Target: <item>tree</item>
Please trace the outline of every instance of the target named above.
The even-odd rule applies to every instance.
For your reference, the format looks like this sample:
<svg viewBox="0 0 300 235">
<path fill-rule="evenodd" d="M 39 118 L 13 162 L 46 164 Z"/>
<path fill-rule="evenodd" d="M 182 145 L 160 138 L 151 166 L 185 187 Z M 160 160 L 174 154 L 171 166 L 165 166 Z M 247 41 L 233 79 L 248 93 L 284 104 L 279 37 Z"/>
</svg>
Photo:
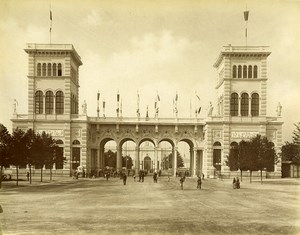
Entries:
<svg viewBox="0 0 300 235">
<path fill-rule="evenodd" d="M 27 149 L 27 137 L 25 136 L 25 132 L 18 128 L 14 130 L 12 134 L 12 138 L 11 149 L 13 149 L 12 154 L 12 159 L 11 163 L 16 166 L 17 180 L 17 186 L 18 184 L 18 174 L 19 166 L 21 165 L 25 165 L 26 163 L 26 159 L 24 156 L 26 155 Z"/>
<path fill-rule="evenodd" d="M 300 122 L 299 122 L 296 124 L 293 125 L 297 128 L 293 131 L 293 135 L 292 139 L 293 137 L 293 142 L 299 146 L 300 146 Z"/>
<path fill-rule="evenodd" d="M 239 149 L 238 144 L 236 145 L 232 145 L 230 149 L 229 155 L 226 161 L 226 165 L 229 167 L 230 171 L 235 171 L 239 170 L 240 166 L 239 161 Z"/>
<path fill-rule="evenodd" d="M 104 153 L 105 168 L 106 166 L 116 168 L 116 152 L 111 152 L 113 151 L 109 150 L 108 151 Z"/>
<path fill-rule="evenodd" d="M 6 127 L 4 125 L 0 124 L 0 169 L 0 187 L 1 189 L 2 177 L 3 167 L 7 167 L 10 165 L 11 161 L 11 154 L 10 150 L 11 140 L 11 136 L 8 131 Z"/>
<path fill-rule="evenodd" d="M 290 161 L 293 163 L 291 164 L 300 165 L 300 146 L 298 144 L 294 143 L 291 143 L 287 142 L 281 147 L 281 151 L 282 161 Z"/>
<path fill-rule="evenodd" d="M 177 168 L 182 167 L 184 167 L 184 161 L 180 153 L 177 151 Z M 172 168 L 173 164 L 173 153 L 171 153 L 167 156 L 168 160 L 169 168 Z"/>
</svg>

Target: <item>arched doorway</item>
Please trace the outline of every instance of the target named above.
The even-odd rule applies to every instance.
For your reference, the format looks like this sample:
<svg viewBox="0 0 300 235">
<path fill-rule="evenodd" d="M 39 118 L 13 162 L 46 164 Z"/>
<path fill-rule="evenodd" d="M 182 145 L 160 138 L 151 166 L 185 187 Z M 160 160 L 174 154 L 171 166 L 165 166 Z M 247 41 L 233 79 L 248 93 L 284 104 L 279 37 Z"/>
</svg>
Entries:
<svg viewBox="0 0 300 235">
<path fill-rule="evenodd" d="M 222 151 L 221 143 L 219 142 L 215 142 L 213 145 L 213 166 L 215 170 L 214 171 L 214 175 L 220 175 L 221 173 L 221 166 L 222 168 L 221 159 L 221 149 Z"/>
</svg>

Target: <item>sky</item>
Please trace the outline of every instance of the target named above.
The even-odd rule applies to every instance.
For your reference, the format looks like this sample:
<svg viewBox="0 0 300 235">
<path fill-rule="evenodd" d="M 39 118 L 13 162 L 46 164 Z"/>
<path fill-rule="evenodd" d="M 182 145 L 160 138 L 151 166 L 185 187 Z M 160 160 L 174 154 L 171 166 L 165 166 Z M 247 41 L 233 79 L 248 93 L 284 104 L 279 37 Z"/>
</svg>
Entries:
<svg viewBox="0 0 300 235">
<path fill-rule="evenodd" d="M 200 117 L 206 117 L 206 109 L 210 101 L 216 108 L 216 93 L 215 86 L 218 75 L 213 65 L 223 46 L 230 45 L 245 45 L 245 24 L 242 12 L 247 8 L 250 12 L 248 24 L 248 45 L 259 46 L 270 46 L 271 54 L 268 59 L 267 116 L 276 116 L 276 109 L 278 101 L 282 104 L 283 141 L 290 141 L 295 123 L 300 122 L 300 1 L 252 0 L 199 0 L 171 1 L 167 0 L 139 1 L 135 0 L 113 1 L 30 0 L 0 0 L 0 108 L 0 122 L 11 131 L 11 119 L 13 112 L 13 100 L 18 99 L 17 113 L 28 114 L 27 89 L 28 58 L 24 49 L 27 43 L 50 43 L 49 31 L 50 23 L 49 11 L 51 4 L 52 18 L 52 29 L 51 42 L 59 44 L 73 44 L 83 63 L 79 72 L 80 91 L 79 96 L 80 113 L 84 99 L 87 103 L 87 112 L 89 116 L 97 116 L 97 92 L 100 91 L 100 100 L 106 100 L 106 116 L 116 116 L 116 95 L 119 90 L 122 101 L 123 116 L 136 117 L 137 91 L 140 96 L 141 117 L 145 117 L 148 105 L 150 118 L 154 116 L 154 106 L 155 98 L 159 93 L 160 99 L 159 117 L 173 117 L 173 100 L 178 92 L 178 117 L 189 117 L 194 111 L 195 91 L 199 96 L 202 109 Z"/>
</svg>

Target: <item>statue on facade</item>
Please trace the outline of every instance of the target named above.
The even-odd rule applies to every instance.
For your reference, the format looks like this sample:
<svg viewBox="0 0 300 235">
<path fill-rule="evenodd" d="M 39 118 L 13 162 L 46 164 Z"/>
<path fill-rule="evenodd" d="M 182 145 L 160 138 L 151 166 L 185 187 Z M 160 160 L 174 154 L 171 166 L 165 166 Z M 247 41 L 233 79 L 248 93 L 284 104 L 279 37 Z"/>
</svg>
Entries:
<svg viewBox="0 0 300 235">
<path fill-rule="evenodd" d="M 16 99 L 14 99 L 14 104 L 13 102 L 14 110 L 14 114 L 17 114 L 17 109 L 18 103 Z"/>
<path fill-rule="evenodd" d="M 85 99 L 82 105 L 82 112 L 85 116 L 87 113 L 87 104 Z"/>
<path fill-rule="evenodd" d="M 208 111 L 208 116 L 212 116 L 213 108 L 212 104 L 210 101 L 208 108 L 207 107 Z"/>
<path fill-rule="evenodd" d="M 276 110 L 278 118 L 279 117 L 281 116 L 282 106 L 280 103 L 281 102 L 278 102 L 277 109 Z"/>
</svg>

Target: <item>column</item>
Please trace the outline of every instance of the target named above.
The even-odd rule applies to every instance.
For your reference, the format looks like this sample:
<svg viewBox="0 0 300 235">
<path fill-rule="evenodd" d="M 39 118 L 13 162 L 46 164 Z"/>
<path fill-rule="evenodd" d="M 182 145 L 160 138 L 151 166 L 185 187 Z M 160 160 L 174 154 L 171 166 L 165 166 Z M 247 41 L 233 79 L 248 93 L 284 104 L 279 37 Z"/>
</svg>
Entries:
<svg viewBox="0 0 300 235">
<path fill-rule="evenodd" d="M 190 156 L 190 167 L 189 168 L 190 176 L 193 176 L 193 165 L 194 167 L 193 163 L 193 159 L 194 161 L 193 156 L 193 152 L 191 148 L 190 148 L 189 152 Z"/>
<path fill-rule="evenodd" d="M 45 110 L 46 102 L 46 98 L 44 94 L 43 97 L 43 114 L 46 114 Z"/>
<path fill-rule="evenodd" d="M 192 176 L 195 177 L 196 175 L 196 170 L 198 169 L 196 169 L 197 155 L 197 149 L 194 148 L 193 151 L 193 171 Z"/>
<path fill-rule="evenodd" d="M 100 166 L 100 151 L 101 150 L 97 149 L 97 167 L 96 167 L 98 172 L 99 172 Z"/>
<path fill-rule="evenodd" d="M 173 165 L 172 163 L 173 171 L 173 176 L 176 176 L 177 168 L 177 153 L 178 147 L 174 147 L 173 150 Z"/>
<path fill-rule="evenodd" d="M 249 97 L 248 110 L 248 116 L 251 117 L 252 116 L 251 113 L 251 97 Z"/>
<path fill-rule="evenodd" d="M 121 171 L 122 167 L 122 148 L 119 146 L 117 146 L 117 157 L 116 161 L 117 159 L 116 164 L 117 162 L 116 169 L 117 171 Z"/>
<path fill-rule="evenodd" d="M 54 95 L 53 98 L 53 114 L 56 114 L 56 95 Z"/>
<path fill-rule="evenodd" d="M 135 174 L 139 174 L 138 173 L 140 169 L 139 164 L 140 164 L 139 157 L 139 147 L 136 147 L 135 150 Z"/>
<path fill-rule="evenodd" d="M 238 97 L 238 115 L 240 118 L 241 114 L 241 97 Z"/>
<path fill-rule="evenodd" d="M 158 158 L 158 149 L 159 148 L 155 147 L 154 152 L 154 171 L 157 172 L 158 168 L 157 164 Z"/>
</svg>

